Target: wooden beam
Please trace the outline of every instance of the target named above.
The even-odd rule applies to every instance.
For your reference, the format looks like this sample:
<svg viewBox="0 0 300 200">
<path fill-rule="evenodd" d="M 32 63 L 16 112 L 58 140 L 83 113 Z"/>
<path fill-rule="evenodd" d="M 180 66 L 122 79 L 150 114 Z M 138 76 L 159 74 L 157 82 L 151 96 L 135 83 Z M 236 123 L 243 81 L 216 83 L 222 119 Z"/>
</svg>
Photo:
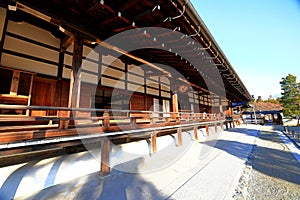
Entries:
<svg viewBox="0 0 300 200">
<path fill-rule="evenodd" d="M 74 36 L 72 35 L 68 36 L 68 34 L 62 41 L 61 46 L 61 50 L 65 51 L 74 41 Z"/>
</svg>

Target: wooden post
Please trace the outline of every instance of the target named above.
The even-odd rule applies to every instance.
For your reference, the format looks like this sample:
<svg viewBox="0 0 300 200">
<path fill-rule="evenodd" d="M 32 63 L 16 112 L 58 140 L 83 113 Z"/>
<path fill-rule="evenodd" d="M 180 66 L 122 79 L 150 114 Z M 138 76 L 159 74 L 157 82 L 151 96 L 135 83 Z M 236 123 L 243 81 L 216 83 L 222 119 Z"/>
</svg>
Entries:
<svg viewBox="0 0 300 200">
<path fill-rule="evenodd" d="M 20 71 L 18 71 L 14 70 L 12 79 L 10 91 L 10 95 L 17 95 L 19 83 L 20 73 Z"/>
<path fill-rule="evenodd" d="M 219 132 L 217 130 L 217 123 L 214 123 L 215 133 Z"/>
<path fill-rule="evenodd" d="M 69 102 L 69 107 L 72 108 L 78 108 L 79 106 L 80 96 L 81 76 L 82 55 L 83 49 L 83 38 L 77 35 L 74 35 L 74 44 L 72 66 L 72 71 L 70 79 L 70 83 Z M 72 112 L 74 118 L 76 116 L 76 112 Z M 71 115 L 70 110 L 68 114 L 70 117 Z M 68 126 L 69 125 L 66 125 L 66 129 Z M 74 122 L 74 121 L 72 123 L 76 124 Z"/>
<path fill-rule="evenodd" d="M 220 123 L 221 129 L 223 132 L 224 130 L 224 126 L 223 122 Z"/>
<path fill-rule="evenodd" d="M 222 98 L 223 97 L 219 96 L 219 109 L 220 113 L 223 113 L 223 107 L 222 102 Z"/>
<path fill-rule="evenodd" d="M 197 142 L 198 140 L 198 127 L 196 126 L 194 126 L 194 137 Z"/>
<path fill-rule="evenodd" d="M 106 137 L 105 136 L 101 142 L 101 162 L 100 167 L 101 167 L 100 171 L 100 175 L 103 176 L 105 176 L 109 174 L 110 170 L 109 164 L 110 156 L 110 140 Z"/>
<path fill-rule="evenodd" d="M 173 117 L 176 117 L 176 122 L 178 117 L 179 117 L 178 114 L 179 109 L 178 106 L 178 94 L 177 93 L 173 93 L 172 96 L 172 111 L 175 113 Z"/>
<path fill-rule="evenodd" d="M 182 146 L 182 128 L 178 128 L 177 130 L 178 142 L 178 146 Z"/>
<path fill-rule="evenodd" d="M 61 105 L 62 89 L 62 82 L 64 63 L 64 54 L 66 49 L 64 46 L 63 40 L 61 40 L 59 56 L 58 68 L 57 73 L 56 92 L 55 105 L 58 107 L 63 105 Z M 68 121 L 64 120 L 60 120 L 59 123 L 59 128 L 62 129 L 63 129 L 67 128 L 68 124 Z M 57 116 L 60 117 L 69 117 L 68 112 L 69 111 L 57 111 Z"/>
<path fill-rule="evenodd" d="M 176 118 L 176 122 L 179 119 L 180 122 L 179 116 L 179 112 L 178 114 L 179 110 L 178 100 L 177 87 L 176 80 L 172 78 L 170 78 L 170 85 L 172 97 L 172 112 L 174 112 L 175 114 L 172 113 L 171 116 L 172 117 Z"/>
<path fill-rule="evenodd" d="M 28 106 L 32 105 L 31 104 L 32 89 L 33 85 L 33 74 L 31 74 L 30 86 L 29 91 L 29 95 L 27 105 Z M 30 111 L 28 108 L 26 111 L 26 115 L 29 116 L 30 112 Z"/>
<path fill-rule="evenodd" d="M 106 130 L 107 129 L 111 126 L 110 125 L 109 112 L 105 111 L 103 115 L 103 126 Z"/>
<path fill-rule="evenodd" d="M 8 22 L 7 11 L 7 9 L 2 7 L 0 7 L 0 64 L 1 62 L 2 55 L 3 51 L 3 48 L 5 36 L 6 31 Z"/>
<path fill-rule="evenodd" d="M 208 137 L 209 135 L 209 125 L 206 125 L 206 133 Z"/>
<path fill-rule="evenodd" d="M 151 135 L 151 143 L 152 153 L 155 153 L 157 150 L 157 140 L 156 142 L 157 137 L 157 133 L 155 130 Z"/>
</svg>

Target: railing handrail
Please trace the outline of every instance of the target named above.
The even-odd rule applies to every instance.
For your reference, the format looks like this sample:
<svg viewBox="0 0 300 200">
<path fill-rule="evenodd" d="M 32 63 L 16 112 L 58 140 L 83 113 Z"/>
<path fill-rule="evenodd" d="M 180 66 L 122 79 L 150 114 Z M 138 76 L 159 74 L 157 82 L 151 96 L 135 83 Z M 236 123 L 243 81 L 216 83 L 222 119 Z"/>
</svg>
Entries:
<svg viewBox="0 0 300 200">
<path fill-rule="evenodd" d="M 188 114 L 192 115 L 199 114 L 205 115 L 207 116 L 216 115 L 216 113 L 206 113 L 186 112 L 173 112 L 155 111 L 135 110 L 127 110 L 121 109 L 123 110 L 113 109 L 109 109 L 89 108 L 72 108 L 68 107 L 50 106 L 32 106 L 20 105 L 16 105 L 0 104 L 0 109 L 5 109 L 10 110 L 8 109 L 17 110 L 48 110 L 67 111 L 72 111 L 91 112 L 109 112 L 114 113 L 112 112 L 131 113 L 139 113 L 158 114 Z"/>
<path fill-rule="evenodd" d="M 44 139 L 32 141 L 33 140 L 25 141 L 20 141 L 12 143 L 6 143 L 0 144 L 0 149 L 8 149 L 27 146 L 36 145 L 40 145 L 55 142 L 62 142 L 88 139 L 99 138 L 129 134 L 138 134 L 142 133 L 147 132 L 161 131 L 174 129 L 179 128 L 186 128 L 204 125 L 206 125 L 218 123 L 222 123 L 226 120 L 214 120 L 216 121 L 196 122 L 188 124 L 181 124 L 170 126 L 153 127 L 147 128 L 141 128 L 130 130 L 125 130 L 113 132 L 108 132 L 92 134 L 80 134 L 78 135 L 61 137 Z"/>
</svg>

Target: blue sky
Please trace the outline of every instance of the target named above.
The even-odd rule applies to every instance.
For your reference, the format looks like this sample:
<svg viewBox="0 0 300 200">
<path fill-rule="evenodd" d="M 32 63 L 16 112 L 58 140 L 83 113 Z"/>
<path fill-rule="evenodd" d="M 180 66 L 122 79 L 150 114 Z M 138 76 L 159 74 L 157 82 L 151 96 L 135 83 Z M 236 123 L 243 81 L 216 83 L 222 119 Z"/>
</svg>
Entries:
<svg viewBox="0 0 300 200">
<path fill-rule="evenodd" d="M 297 81 L 300 82 L 300 0 L 190 0 L 196 9 L 213 36 L 247 88 L 251 95 L 260 96 L 266 100 L 271 94 L 275 97 L 280 96 L 281 91 L 279 81 L 289 73 L 297 76 Z"/>
</svg>

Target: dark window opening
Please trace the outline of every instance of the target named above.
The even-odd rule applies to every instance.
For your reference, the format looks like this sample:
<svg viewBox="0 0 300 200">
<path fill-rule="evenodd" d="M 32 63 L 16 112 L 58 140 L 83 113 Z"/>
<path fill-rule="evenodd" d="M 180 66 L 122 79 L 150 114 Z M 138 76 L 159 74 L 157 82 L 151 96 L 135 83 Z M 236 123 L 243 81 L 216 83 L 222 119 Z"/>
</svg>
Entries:
<svg viewBox="0 0 300 200">
<path fill-rule="evenodd" d="M 12 70 L 0 69 L 0 94 L 10 94 L 10 89 L 12 80 L 13 72 Z"/>
</svg>

